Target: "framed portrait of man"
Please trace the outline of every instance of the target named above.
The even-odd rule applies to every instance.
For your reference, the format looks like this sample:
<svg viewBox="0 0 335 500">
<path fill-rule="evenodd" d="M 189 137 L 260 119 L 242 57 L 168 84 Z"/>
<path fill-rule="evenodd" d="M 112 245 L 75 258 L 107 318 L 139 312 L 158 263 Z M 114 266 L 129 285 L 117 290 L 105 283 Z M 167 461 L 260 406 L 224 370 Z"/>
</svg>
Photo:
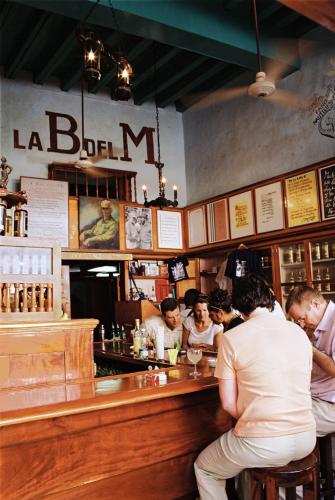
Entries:
<svg viewBox="0 0 335 500">
<path fill-rule="evenodd" d="M 118 201 L 109 199 L 90 197 L 79 197 L 79 236 L 80 248 L 115 249 L 119 249 L 119 205 Z"/>
<path fill-rule="evenodd" d="M 153 249 L 152 232 L 152 223 L 151 208 L 143 208 L 131 206 L 125 206 L 125 223 L 126 245 L 126 249 Z"/>
</svg>

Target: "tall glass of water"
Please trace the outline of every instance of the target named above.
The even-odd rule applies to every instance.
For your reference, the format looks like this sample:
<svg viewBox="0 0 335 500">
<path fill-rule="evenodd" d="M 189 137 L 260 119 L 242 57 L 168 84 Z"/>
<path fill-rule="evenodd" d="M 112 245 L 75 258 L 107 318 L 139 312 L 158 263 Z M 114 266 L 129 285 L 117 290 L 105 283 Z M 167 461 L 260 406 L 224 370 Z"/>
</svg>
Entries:
<svg viewBox="0 0 335 500">
<path fill-rule="evenodd" d="M 196 368 L 198 362 L 201 360 L 202 356 L 202 350 L 198 348 L 194 348 L 192 347 L 187 350 L 187 356 L 190 362 L 192 362 L 194 365 L 194 371 L 189 375 L 193 375 L 195 377 L 198 375 L 200 375 L 200 371 L 199 373 Z"/>
</svg>

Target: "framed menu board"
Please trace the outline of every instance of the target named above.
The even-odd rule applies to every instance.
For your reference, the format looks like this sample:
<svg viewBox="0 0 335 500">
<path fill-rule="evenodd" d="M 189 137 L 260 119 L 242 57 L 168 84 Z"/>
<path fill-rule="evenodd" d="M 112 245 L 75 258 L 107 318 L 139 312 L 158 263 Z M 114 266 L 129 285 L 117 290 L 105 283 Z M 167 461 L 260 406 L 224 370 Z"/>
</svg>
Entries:
<svg viewBox="0 0 335 500">
<path fill-rule="evenodd" d="M 293 227 L 318 222 L 320 219 L 318 199 L 318 194 L 315 171 L 310 171 L 308 172 L 299 174 L 285 179 L 286 194 L 287 200 L 287 205 L 288 227 Z"/>
<path fill-rule="evenodd" d="M 252 199 L 252 191 L 247 191 L 236 195 L 229 197 L 229 208 L 230 220 L 231 238 L 233 239 L 248 236 L 254 234 L 254 217 Z"/>
<path fill-rule="evenodd" d="M 69 225 L 68 221 L 69 217 L 68 204 L 68 182 L 38 178 L 21 176 L 20 181 L 20 189 L 27 191 L 28 201 L 27 206 L 29 222 L 28 227 L 28 236 L 55 242 L 66 248 L 69 246 Z"/>
<path fill-rule="evenodd" d="M 335 164 L 323 167 L 319 169 L 319 175 L 320 195 L 321 201 L 322 219 L 326 220 L 335 218 Z"/>
<path fill-rule="evenodd" d="M 206 223 L 204 206 L 202 206 L 197 208 L 188 210 L 188 236 L 189 248 L 207 244 L 206 231 Z"/>
<path fill-rule="evenodd" d="M 284 217 L 283 210 L 282 189 L 281 182 L 278 181 L 255 189 L 256 212 L 257 228 L 257 233 L 261 233 L 284 229 Z"/>
<path fill-rule="evenodd" d="M 223 199 L 207 204 L 207 213 L 208 233 L 208 237 L 209 243 L 211 243 L 228 240 L 229 238 L 228 208 L 227 199 Z"/>
<path fill-rule="evenodd" d="M 170 249 L 183 249 L 182 227 L 182 223 L 181 212 L 177 211 L 168 211 L 158 210 L 157 213 L 158 239 L 158 248 L 163 249 L 163 248 Z"/>
</svg>

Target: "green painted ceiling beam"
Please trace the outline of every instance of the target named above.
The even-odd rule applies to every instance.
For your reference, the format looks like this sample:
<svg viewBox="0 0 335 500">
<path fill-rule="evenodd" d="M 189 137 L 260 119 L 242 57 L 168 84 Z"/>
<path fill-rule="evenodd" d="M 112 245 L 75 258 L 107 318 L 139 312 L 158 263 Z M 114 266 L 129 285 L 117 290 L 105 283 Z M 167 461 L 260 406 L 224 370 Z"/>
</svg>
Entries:
<svg viewBox="0 0 335 500">
<path fill-rule="evenodd" d="M 67 58 L 69 54 L 74 48 L 78 46 L 77 36 L 75 32 L 71 32 L 67 37 L 62 44 L 53 55 L 46 63 L 43 68 L 34 78 L 34 82 L 38 84 L 44 84 L 47 79 L 63 61 Z"/>
<path fill-rule="evenodd" d="M 155 1 L 145 0 L 113 0 L 113 5 L 121 32 L 139 36 L 203 55 L 253 70 L 257 69 L 256 59 L 255 55 L 256 51 L 253 27 L 250 17 L 250 7 L 248 2 L 243 2 L 246 6 L 246 15 L 235 19 L 231 13 L 227 16 L 220 0 L 167 0 L 159 0 Z M 89 19 L 91 23 L 109 28 L 115 29 L 115 22 L 108 0 L 83 0 L 79 2 L 75 0 L 16 0 L 17 2 L 78 19 L 83 20 L 88 11 L 87 6 L 94 7 L 90 14 Z M 261 37 L 261 50 L 263 57 L 271 59 L 274 55 L 266 37 Z M 281 55 L 276 52 L 276 58 L 285 63 L 285 54 Z M 297 69 L 297 65 L 290 70 Z"/>
</svg>

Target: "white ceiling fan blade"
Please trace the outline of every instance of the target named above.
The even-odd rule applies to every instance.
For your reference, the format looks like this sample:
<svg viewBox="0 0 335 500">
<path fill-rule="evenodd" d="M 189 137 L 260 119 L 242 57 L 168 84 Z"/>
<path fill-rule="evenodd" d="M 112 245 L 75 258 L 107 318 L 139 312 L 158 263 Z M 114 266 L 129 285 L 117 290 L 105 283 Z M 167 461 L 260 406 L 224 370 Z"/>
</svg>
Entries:
<svg viewBox="0 0 335 500">
<path fill-rule="evenodd" d="M 277 88 L 275 92 L 270 96 L 267 99 L 278 103 L 292 110 L 303 112 L 311 109 L 312 98 L 297 95 L 287 91 L 282 90 Z"/>
<path fill-rule="evenodd" d="M 223 88 L 209 94 L 194 94 L 188 98 L 183 99 L 183 103 L 189 106 L 191 111 L 196 111 L 207 108 L 216 104 L 222 102 L 233 99 L 245 94 L 246 96 L 248 87 L 246 86 L 242 86 L 244 87 Z"/>
</svg>

